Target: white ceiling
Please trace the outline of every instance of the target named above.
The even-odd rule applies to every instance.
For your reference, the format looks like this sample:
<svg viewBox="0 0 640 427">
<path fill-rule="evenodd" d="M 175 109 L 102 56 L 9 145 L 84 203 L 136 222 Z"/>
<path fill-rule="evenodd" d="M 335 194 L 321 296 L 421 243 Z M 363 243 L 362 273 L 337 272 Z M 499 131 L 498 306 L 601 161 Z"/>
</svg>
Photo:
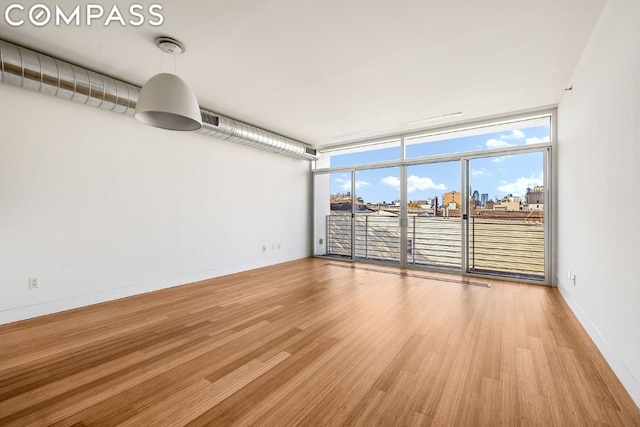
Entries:
<svg viewBox="0 0 640 427">
<path fill-rule="evenodd" d="M 140 2 L 99 3 L 108 8 L 117 3 L 129 20 L 128 4 L 161 4 L 164 23 L 159 27 L 112 24 L 105 26 L 98 20 L 91 26 L 10 26 L 0 19 L 0 38 L 46 53 L 141 86 L 152 74 L 173 69 L 172 59 L 158 50 L 152 41 L 162 34 L 183 41 L 188 51 L 177 58 L 177 71 L 194 90 L 202 107 L 319 147 L 418 128 L 424 128 L 557 104 L 570 78 L 606 0 L 400 0 L 392 1 L 368 0 L 247 0 L 241 1 L 199 0 Z M 85 2 L 60 0 L 39 2 L 68 11 Z M 423 119 L 458 112 L 463 114 L 434 120 Z"/>
</svg>

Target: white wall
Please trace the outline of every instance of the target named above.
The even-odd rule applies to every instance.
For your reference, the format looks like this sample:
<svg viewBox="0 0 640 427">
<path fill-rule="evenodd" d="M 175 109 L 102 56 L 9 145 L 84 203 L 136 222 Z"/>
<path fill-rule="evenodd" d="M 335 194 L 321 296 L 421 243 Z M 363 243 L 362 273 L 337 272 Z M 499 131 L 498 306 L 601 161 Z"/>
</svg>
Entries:
<svg viewBox="0 0 640 427">
<path fill-rule="evenodd" d="M 315 223 L 314 238 L 314 255 L 318 256 L 327 255 L 328 249 L 328 239 L 327 218 L 331 213 L 331 179 L 335 179 L 335 174 L 318 174 L 314 176 L 314 219 Z"/>
<path fill-rule="evenodd" d="M 0 85 L 0 324 L 88 304 L 304 257 L 310 255 L 309 162 L 195 134 L 160 130 L 138 123 L 135 119 L 6 85 Z M 29 275 L 41 277 L 41 289 L 29 290 L 27 284 Z"/>
<path fill-rule="evenodd" d="M 565 94 L 559 106 L 558 141 L 558 285 L 561 292 L 636 402 L 640 405 L 640 276 L 638 269 L 640 256 L 640 198 L 638 194 L 640 174 L 640 4 L 637 0 L 609 0 L 572 79 L 573 90 Z M 596 209 L 584 209 L 584 200 L 600 200 Z M 567 276 L 569 268 L 576 276 L 575 287 Z"/>
</svg>

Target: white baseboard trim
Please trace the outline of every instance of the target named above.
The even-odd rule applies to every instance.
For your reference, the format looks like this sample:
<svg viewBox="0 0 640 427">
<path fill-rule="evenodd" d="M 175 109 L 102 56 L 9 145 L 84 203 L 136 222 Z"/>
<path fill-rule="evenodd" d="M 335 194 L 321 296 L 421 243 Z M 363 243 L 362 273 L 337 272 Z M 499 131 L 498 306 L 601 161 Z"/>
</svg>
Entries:
<svg viewBox="0 0 640 427">
<path fill-rule="evenodd" d="M 562 284 L 558 283 L 558 288 L 563 298 L 580 322 L 620 381 L 627 391 L 637 406 L 640 407 L 640 382 L 631 372 L 600 332 L 580 306 L 570 295 L 566 290 Z"/>
<path fill-rule="evenodd" d="M 37 304 L 6 309 L 0 311 L 0 324 L 5 324 L 91 305 L 177 286 L 218 277 L 268 266 L 309 257 L 311 253 L 301 253 L 292 255 L 255 261 L 248 263 L 222 267 L 178 277 L 174 277 L 145 283 L 137 284 L 86 294 L 44 302 Z"/>
</svg>

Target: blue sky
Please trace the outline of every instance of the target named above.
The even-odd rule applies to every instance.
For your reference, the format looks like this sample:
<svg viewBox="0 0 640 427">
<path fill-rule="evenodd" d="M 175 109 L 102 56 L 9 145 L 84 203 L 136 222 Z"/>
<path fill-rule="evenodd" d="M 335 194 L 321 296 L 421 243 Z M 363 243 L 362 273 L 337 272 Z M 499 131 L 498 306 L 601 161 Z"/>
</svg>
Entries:
<svg viewBox="0 0 640 427">
<path fill-rule="evenodd" d="M 490 199 L 500 198 L 509 194 L 524 196 L 527 187 L 532 187 L 543 184 L 543 153 L 529 153 L 506 156 L 500 156 L 472 160 L 470 166 L 470 183 L 472 190 L 477 190 L 480 194 L 487 193 Z M 430 142 L 420 142 L 407 145 L 407 158 L 507 147 L 532 144 L 549 141 L 549 127 L 545 125 L 455 138 Z M 408 167 L 408 200 L 422 200 L 437 197 L 440 201 L 444 192 L 461 191 L 460 176 L 460 161 L 412 166 Z M 361 197 L 367 202 L 390 202 L 400 197 L 400 168 L 392 168 L 357 171 L 356 176 L 356 195 Z M 400 147 L 395 147 L 331 156 L 331 167 L 335 167 L 399 159 L 400 155 Z M 351 184 L 349 173 L 334 173 L 331 177 L 331 194 L 342 193 L 349 191 Z"/>
</svg>

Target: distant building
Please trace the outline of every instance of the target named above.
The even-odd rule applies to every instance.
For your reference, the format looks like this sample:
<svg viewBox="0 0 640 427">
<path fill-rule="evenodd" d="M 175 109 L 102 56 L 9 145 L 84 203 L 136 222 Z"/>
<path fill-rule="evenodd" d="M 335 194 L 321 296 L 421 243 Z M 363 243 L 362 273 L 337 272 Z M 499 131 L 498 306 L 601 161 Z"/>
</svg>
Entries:
<svg viewBox="0 0 640 427">
<path fill-rule="evenodd" d="M 343 194 L 330 195 L 330 206 L 332 211 L 352 211 L 351 198 L 351 193 L 345 193 Z M 366 211 L 367 209 L 366 205 L 364 201 L 361 197 L 355 197 L 356 207 L 356 211 Z"/>
<path fill-rule="evenodd" d="M 480 200 L 480 193 L 476 190 L 474 190 L 472 194 L 472 198 L 473 198 L 477 201 L 479 202 Z"/>
<path fill-rule="evenodd" d="M 456 191 L 451 191 L 443 194 L 443 201 L 442 205 L 447 208 L 456 209 L 461 205 L 462 198 L 461 197 L 461 193 Z"/>
<path fill-rule="evenodd" d="M 537 186 L 532 189 L 530 188 L 527 189 L 527 193 L 525 197 L 525 203 L 524 210 L 544 210 L 544 186 Z"/>
<path fill-rule="evenodd" d="M 482 193 L 480 199 L 480 206 L 486 206 L 486 205 L 489 200 L 489 195 L 486 193 Z"/>
<path fill-rule="evenodd" d="M 431 198 L 426 200 L 417 200 L 412 202 L 415 206 L 416 207 L 423 209 L 430 209 L 432 206 Z"/>
<path fill-rule="evenodd" d="M 489 199 L 485 202 L 484 207 L 485 209 L 489 210 L 493 210 L 495 205 L 494 201 Z"/>
<path fill-rule="evenodd" d="M 475 210 L 479 205 L 480 201 L 476 199 L 476 198 L 472 196 L 469 202 L 469 205 L 470 209 Z"/>
<path fill-rule="evenodd" d="M 499 203 L 494 206 L 494 210 L 509 211 L 517 211 L 521 210 L 521 201 L 519 196 L 514 196 L 510 195 L 503 198 Z"/>
</svg>

